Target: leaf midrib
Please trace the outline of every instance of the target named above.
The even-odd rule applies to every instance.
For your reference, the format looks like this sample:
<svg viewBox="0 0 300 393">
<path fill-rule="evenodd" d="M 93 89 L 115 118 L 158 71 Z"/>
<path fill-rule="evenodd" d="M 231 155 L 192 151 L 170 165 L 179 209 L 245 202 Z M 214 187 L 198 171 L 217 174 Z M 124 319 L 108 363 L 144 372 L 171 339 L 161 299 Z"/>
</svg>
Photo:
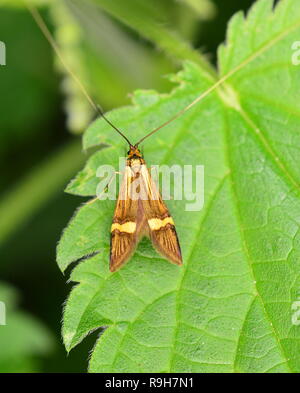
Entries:
<svg viewBox="0 0 300 393">
<path fill-rule="evenodd" d="M 217 186 L 216 186 L 212 195 L 209 202 L 209 206 L 206 208 L 206 212 L 201 218 L 198 223 L 198 230 L 196 234 L 188 256 L 186 260 L 186 266 L 182 272 L 181 277 L 179 281 L 176 289 L 175 310 L 175 323 L 173 340 L 171 348 L 170 355 L 169 372 L 172 372 L 173 361 L 175 357 L 175 346 L 176 340 L 178 333 L 178 325 L 179 317 L 178 313 L 179 309 L 179 298 L 181 294 L 182 287 L 185 276 L 188 269 L 188 265 L 194 251 L 198 243 L 198 240 L 203 229 L 203 224 L 208 216 L 212 205 L 219 191 L 222 187 L 228 175 L 229 174 L 225 174 L 223 178 L 219 182 Z M 199 362 L 196 363 L 199 364 Z"/>
<path fill-rule="evenodd" d="M 240 234 L 242 242 L 242 246 L 244 250 L 244 254 L 248 263 L 249 271 L 253 279 L 253 285 L 255 289 L 256 293 L 249 309 L 248 313 L 251 308 L 252 304 L 256 297 L 259 298 L 262 307 L 266 318 L 268 321 L 272 331 L 273 336 L 277 343 L 282 356 L 285 360 L 287 366 L 292 373 L 292 371 L 289 365 L 289 358 L 285 351 L 285 350 L 281 343 L 281 340 L 275 328 L 273 323 L 272 318 L 267 311 L 263 298 L 258 288 L 257 283 L 257 279 L 254 272 L 253 267 L 253 262 L 250 256 L 247 240 L 245 234 L 245 230 L 243 224 L 242 216 L 239 207 L 239 203 L 234 180 L 232 177 L 232 172 L 234 168 L 231 161 L 229 152 L 230 146 L 230 139 L 229 135 L 230 131 L 229 129 L 227 116 L 225 111 L 223 111 L 224 119 L 225 130 L 224 131 L 225 135 L 225 139 L 227 143 L 226 152 L 226 156 L 228 167 L 232 169 L 229 174 L 231 187 L 231 193 L 234 201 L 233 205 L 235 208 L 235 213 L 237 221 L 239 225 L 240 230 Z M 237 346 L 236 354 L 234 364 L 236 364 L 237 358 L 238 344 Z M 245 319 L 243 325 L 245 324 L 247 316 L 245 313 Z"/>
<path fill-rule="evenodd" d="M 258 296 L 264 311 L 265 315 L 269 322 L 274 336 L 277 343 L 289 369 L 291 370 L 288 361 L 288 357 L 285 353 L 285 351 L 281 344 L 281 341 L 275 329 L 271 318 L 267 312 L 265 305 L 256 285 L 257 279 L 256 281 L 245 237 L 243 228 L 241 224 L 241 217 L 237 213 L 237 218 L 239 223 L 241 236 L 243 240 L 244 250 L 249 267 L 249 270 L 253 278 L 253 280 L 257 294 L 250 303 L 249 309 L 245 315 L 244 324 L 247 318 L 247 314 L 251 308 L 256 296 Z M 296 28 L 300 26 L 300 22 L 297 22 L 286 30 L 280 33 L 269 41 L 264 43 L 257 52 L 251 55 L 238 66 L 228 73 L 218 81 L 224 80 L 219 86 L 226 80 L 252 61 L 257 58 L 258 55 L 269 49 L 278 42 L 283 39 Z M 195 238 L 196 239 L 191 249 L 190 254 L 187 260 L 187 266 L 181 275 L 181 279 L 177 288 L 176 297 L 176 321 L 178 321 L 178 297 L 181 292 L 182 285 L 188 266 L 188 262 L 192 254 L 194 248 L 197 244 L 197 240 L 201 231 L 203 223 L 208 215 L 213 202 L 220 189 L 222 188 L 223 182 L 227 176 L 226 174 L 222 180 L 216 188 L 206 212 L 205 216 L 203 217 L 199 226 L 199 230 Z M 260 131 L 259 136 L 262 140 L 264 147 L 268 147 L 269 151 L 265 149 L 265 153 L 272 158 L 272 162 L 275 163 L 278 168 L 285 173 L 292 184 L 298 189 L 297 183 L 268 143 L 268 141 Z M 231 180 L 233 193 L 235 196 L 236 204 L 236 208 L 238 208 L 236 192 L 233 188 L 232 173 L 232 166 L 229 161 L 229 159 L 227 159 L 228 168 L 230 168 L 229 176 Z M 245 117 L 246 113 L 241 107 L 240 113 L 252 130 L 254 124 L 248 116 Z M 176 322 L 172 348 L 174 348 L 178 329 L 178 325 Z M 172 370 L 172 354 L 174 356 L 174 349 L 171 352 L 169 370 Z M 238 340 L 236 349 L 235 358 L 233 365 L 235 367 L 237 355 L 239 340 Z M 227 105 L 223 102 L 223 106 Z M 242 332 L 243 325 L 240 331 Z M 228 140 L 226 137 L 228 145 Z M 228 151 L 228 146 L 226 150 Z"/>
</svg>

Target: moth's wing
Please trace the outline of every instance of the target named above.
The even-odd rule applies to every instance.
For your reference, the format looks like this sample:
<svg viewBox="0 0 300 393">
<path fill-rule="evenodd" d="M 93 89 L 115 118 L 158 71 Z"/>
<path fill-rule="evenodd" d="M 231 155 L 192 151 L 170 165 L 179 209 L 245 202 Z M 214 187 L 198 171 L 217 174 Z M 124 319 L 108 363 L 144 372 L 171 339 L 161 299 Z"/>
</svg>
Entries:
<svg viewBox="0 0 300 393">
<path fill-rule="evenodd" d="M 110 271 L 117 271 L 122 265 L 126 263 L 134 251 L 138 241 L 140 232 L 143 225 L 143 213 L 139 201 L 130 198 L 130 185 L 134 179 L 135 175 L 129 166 L 125 166 L 125 171 L 121 185 L 120 191 L 115 210 L 111 230 L 110 261 Z"/>
<path fill-rule="evenodd" d="M 173 263 L 180 265 L 182 264 L 182 255 L 174 222 L 165 204 L 162 199 L 158 189 L 155 183 L 151 177 L 146 166 L 147 165 L 141 165 L 141 175 L 142 179 L 141 183 L 141 187 L 143 187 L 142 198 L 142 202 L 143 208 L 147 221 L 149 236 L 155 248 L 160 254 Z"/>
</svg>

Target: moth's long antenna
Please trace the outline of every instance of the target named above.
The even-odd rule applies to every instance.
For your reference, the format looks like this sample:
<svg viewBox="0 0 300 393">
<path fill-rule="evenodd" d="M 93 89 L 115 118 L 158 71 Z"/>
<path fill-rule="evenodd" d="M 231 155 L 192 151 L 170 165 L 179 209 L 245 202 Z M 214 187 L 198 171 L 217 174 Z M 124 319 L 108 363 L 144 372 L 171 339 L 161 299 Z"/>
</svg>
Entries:
<svg viewBox="0 0 300 393">
<path fill-rule="evenodd" d="M 147 138 L 169 124 L 182 115 L 216 89 L 232 76 L 240 70 L 273 46 L 275 44 L 294 30 L 300 26 L 299 22 L 293 25 L 288 29 L 284 31 L 255 52 L 217 81 L 187 106 L 178 112 L 168 120 L 155 129 L 150 132 L 138 141 L 135 145 L 136 147 Z M 93 107 L 95 109 L 99 112 L 99 108 L 93 101 L 80 81 L 68 66 L 61 55 L 58 47 L 56 43 L 38 11 L 24 0 L 24 2 L 44 34 L 63 64 L 70 74 L 80 87 Z M 100 111 L 102 117 L 132 146 L 128 139 L 115 127 L 103 116 L 103 112 Z"/>
<path fill-rule="evenodd" d="M 220 86 L 232 76 L 245 66 L 247 65 L 269 49 L 279 41 L 285 37 L 294 30 L 300 26 L 299 22 L 290 27 L 290 28 L 284 31 L 266 44 L 261 47 L 261 48 L 251 55 L 238 65 L 217 81 L 209 88 L 205 91 L 199 96 L 194 99 L 190 104 L 178 112 L 172 117 L 164 123 L 146 135 L 135 144 L 136 147 L 147 138 L 155 133 L 172 122 L 191 108 Z"/>
<path fill-rule="evenodd" d="M 99 105 L 95 103 L 80 80 L 65 61 L 56 42 L 47 26 L 38 10 L 33 6 L 24 0 L 26 6 L 47 40 L 60 60 L 64 67 L 74 80 L 77 84 L 88 101 L 94 110 L 98 112 L 102 118 L 122 136 L 127 142 L 131 147 L 132 145 L 126 136 L 115 126 L 112 123 L 104 114 L 103 111 Z"/>
<path fill-rule="evenodd" d="M 212 91 L 214 90 L 233 74 L 229 73 L 224 77 L 220 79 L 213 85 L 208 89 L 205 91 L 193 101 L 188 105 L 175 114 L 175 115 L 165 122 L 158 127 L 153 130 L 138 141 L 135 145 L 135 147 L 136 147 L 146 139 L 158 131 L 162 128 L 166 126 L 182 115 L 186 112 L 192 107 L 208 95 Z"/>
<path fill-rule="evenodd" d="M 114 125 L 111 122 L 104 114 L 103 111 L 99 105 L 97 105 L 97 110 L 98 112 L 104 120 L 120 134 L 127 142 L 130 146 L 133 146 L 127 137 Z"/>
<path fill-rule="evenodd" d="M 135 145 L 135 147 L 139 147 L 137 146 L 144 141 L 144 140 L 152 135 L 158 131 L 162 128 L 166 126 L 170 123 L 172 122 L 183 114 L 189 109 L 191 105 L 187 106 L 189 107 L 186 107 L 177 113 L 171 118 L 169 120 L 162 124 L 158 127 L 153 130 L 138 141 Z"/>
</svg>

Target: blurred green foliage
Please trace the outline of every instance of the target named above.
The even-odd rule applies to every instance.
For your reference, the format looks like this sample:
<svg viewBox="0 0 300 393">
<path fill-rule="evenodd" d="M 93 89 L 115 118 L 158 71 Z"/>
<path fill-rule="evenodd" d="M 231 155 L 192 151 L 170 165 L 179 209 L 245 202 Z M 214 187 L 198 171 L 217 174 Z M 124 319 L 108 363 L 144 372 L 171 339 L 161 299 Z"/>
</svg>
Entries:
<svg viewBox="0 0 300 393">
<path fill-rule="evenodd" d="M 5 8 L 1 8 L 0 17 L 0 36 L 6 47 L 7 66 L 1 67 L 1 88 L 0 103 L 1 113 L 0 154 L 2 155 L 6 150 L 28 138 L 28 133 L 32 137 L 38 134 L 43 122 L 51 122 L 58 105 L 58 100 L 56 88 L 57 84 L 57 78 L 52 69 L 52 53 L 43 37 L 38 34 L 35 25 L 24 10 Z M 35 53 L 39 53 L 38 62 L 36 57 Z M 14 25 L 19 26 L 17 30 Z"/>
<path fill-rule="evenodd" d="M 87 366 L 86 355 L 96 340 L 91 336 L 67 358 L 59 336 L 62 306 L 69 290 L 55 263 L 55 247 L 61 232 L 80 199 L 63 194 L 63 184 L 77 172 L 86 156 L 80 152 L 79 139 L 74 134 L 80 134 L 94 115 L 78 88 L 58 63 L 50 46 L 41 33 L 21 0 L 0 0 L 0 41 L 5 42 L 7 50 L 7 66 L 0 66 L 0 134 L 1 190 L 0 211 L 5 219 L 0 226 L 1 251 L 0 270 L 1 281 L 0 294 L 8 306 L 9 325 L 0 327 L 0 372 L 7 371 L 85 371 Z M 170 81 L 163 76 L 179 69 L 182 61 L 189 57 L 214 74 L 214 70 L 207 59 L 214 61 L 217 44 L 223 41 L 228 17 L 239 9 L 247 9 L 254 1 L 221 0 L 131 0 L 125 1 L 83 0 L 27 0 L 32 4 L 41 5 L 40 11 L 54 35 L 67 62 L 83 82 L 92 96 L 107 110 L 129 102 L 128 95 L 136 88 L 151 88 L 163 93 L 171 88 Z M 24 334 L 19 333 L 21 325 Z"/>
<path fill-rule="evenodd" d="M 0 326 L 0 368 L 1 372 L 32 372 L 40 369 L 37 359 L 39 355 L 51 354 L 54 346 L 54 341 L 50 332 L 39 322 L 34 318 L 23 312 L 17 309 L 18 295 L 12 287 L 0 282 L 0 299 L 6 306 L 6 325 Z"/>
</svg>

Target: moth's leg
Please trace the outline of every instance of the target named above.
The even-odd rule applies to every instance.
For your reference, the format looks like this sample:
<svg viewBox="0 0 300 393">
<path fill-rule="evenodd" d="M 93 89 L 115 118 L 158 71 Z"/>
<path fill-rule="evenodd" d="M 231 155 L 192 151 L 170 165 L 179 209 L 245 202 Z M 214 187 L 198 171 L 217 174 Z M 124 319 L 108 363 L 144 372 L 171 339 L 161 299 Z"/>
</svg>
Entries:
<svg viewBox="0 0 300 393">
<path fill-rule="evenodd" d="M 123 173 L 116 171 L 115 171 L 113 175 L 111 177 L 109 181 L 100 195 L 95 197 L 96 198 L 94 198 L 89 201 L 85 203 L 87 204 L 91 204 L 95 202 L 99 199 L 101 198 L 104 193 L 105 192 L 109 189 L 108 188 L 113 180 L 114 180 L 116 174 L 120 175 Z"/>
</svg>

